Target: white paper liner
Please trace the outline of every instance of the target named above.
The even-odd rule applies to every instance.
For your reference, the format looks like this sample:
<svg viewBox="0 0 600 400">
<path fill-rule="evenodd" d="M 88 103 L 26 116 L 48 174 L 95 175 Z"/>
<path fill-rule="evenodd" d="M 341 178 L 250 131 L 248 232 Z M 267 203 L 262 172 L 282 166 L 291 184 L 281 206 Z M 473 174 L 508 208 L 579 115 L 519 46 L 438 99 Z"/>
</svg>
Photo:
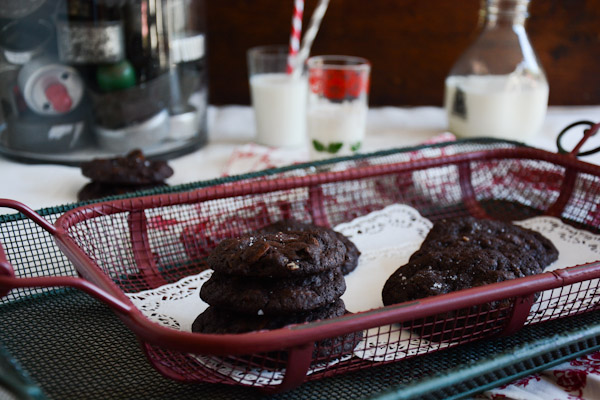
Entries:
<svg viewBox="0 0 600 400">
<path fill-rule="evenodd" d="M 565 224 L 557 218 L 542 216 L 514 223 L 539 232 L 552 241 L 559 251 L 558 259 L 552 264 L 545 268 L 544 272 L 572 266 L 580 265 L 600 260 L 600 235 L 595 235 L 589 232 L 577 229 Z M 567 312 L 574 313 L 582 307 L 589 308 L 600 301 L 600 290 L 598 286 L 599 280 L 595 279 L 542 292 L 533 305 L 528 318 L 528 322 L 544 320 L 554 315 Z M 560 295 L 573 292 L 567 296 Z"/>
<path fill-rule="evenodd" d="M 412 253 L 418 249 L 433 224 L 413 208 L 405 205 L 392 205 L 333 228 L 350 238 L 362 253 L 357 268 L 346 276 L 347 289 L 342 298 L 350 312 L 359 312 L 382 307 L 381 291 L 388 277 L 400 266 L 405 264 Z M 200 287 L 212 276 L 212 269 L 196 275 L 185 277 L 177 282 L 153 289 L 127 295 L 135 306 L 150 320 L 170 328 L 190 332 L 193 320 L 209 306 L 199 296 Z M 516 222 L 515 224 L 538 231 L 554 243 L 559 252 L 558 260 L 544 270 L 548 271 L 600 260 L 600 236 L 568 226 L 556 218 L 544 216 Z M 396 360 L 450 346 L 449 342 L 431 342 L 423 340 L 407 331 L 400 331 L 390 326 L 368 330 L 364 335 L 365 339 L 355 347 L 354 356 L 374 362 Z M 567 311 L 564 304 L 569 303 L 569 310 L 588 304 L 597 303 L 600 299 L 600 288 L 596 290 L 597 280 L 571 285 L 573 290 L 584 286 L 590 290 L 556 300 L 564 288 L 544 291 L 533 306 L 528 320 L 546 318 L 557 313 Z M 243 384 L 260 386 L 280 384 L 286 370 L 240 369 L 218 357 L 194 355 L 195 359 L 203 365 Z M 326 363 L 312 366 L 309 374 L 328 368 L 351 356 Z"/>
</svg>

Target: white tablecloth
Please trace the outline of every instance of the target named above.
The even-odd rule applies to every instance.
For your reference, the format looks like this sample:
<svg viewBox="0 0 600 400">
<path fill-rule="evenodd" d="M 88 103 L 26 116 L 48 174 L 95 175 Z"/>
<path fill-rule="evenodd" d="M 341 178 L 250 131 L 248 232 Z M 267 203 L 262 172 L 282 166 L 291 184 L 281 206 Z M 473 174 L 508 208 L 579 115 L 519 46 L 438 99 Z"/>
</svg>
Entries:
<svg viewBox="0 0 600 400">
<path fill-rule="evenodd" d="M 175 173 L 167 182 L 172 185 L 197 181 L 218 177 L 225 173 L 230 157 L 235 150 L 252 141 L 254 133 L 254 117 L 250 107 L 242 106 L 209 107 L 209 144 L 195 152 L 169 161 Z M 58 165 L 25 165 L 0 156 L 0 197 L 18 200 L 36 209 L 76 202 L 77 191 L 90 180 L 83 176 L 78 168 Z M 436 107 L 423 107 L 407 108 L 385 107 L 371 109 L 368 116 L 367 133 L 363 149 L 365 152 L 419 144 L 438 135 L 446 130 L 446 118 L 443 109 Z M 551 151 L 556 151 L 555 138 L 566 125 L 579 120 L 600 121 L 600 105 L 590 107 L 550 107 L 542 129 L 537 136 L 523 140 L 527 144 Z M 600 155 L 595 155 L 582 159 L 600 164 Z M 574 144 L 577 138 L 575 134 L 566 136 Z M 0 215 L 12 211 L 0 209 Z M 592 137 L 591 142 L 600 143 Z"/>
</svg>

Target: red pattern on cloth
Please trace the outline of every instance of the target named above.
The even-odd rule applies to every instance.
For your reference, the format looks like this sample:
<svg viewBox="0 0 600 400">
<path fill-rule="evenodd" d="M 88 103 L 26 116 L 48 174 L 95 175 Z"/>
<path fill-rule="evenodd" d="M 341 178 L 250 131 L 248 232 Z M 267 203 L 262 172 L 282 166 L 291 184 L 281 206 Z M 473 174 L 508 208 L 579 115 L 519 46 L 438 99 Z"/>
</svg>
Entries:
<svg viewBox="0 0 600 400">
<path fill-rule="evenodd" d="M 510 384 L 509 384 L 502 386 L 504 388 L 509 386 L 510 385 L 516 385 L 524 387 L 527 387 L 531 381 L 535 382 L 539 382 L 541 379 L 540 375 L 534 374 L 536 375 L 531 375 L 520 379 Z"/>
<path fill-rule="evenodd" d="M 228 176 L 284 166 L 308 161 L 308 149 L 288 149 L 262 146 L 254 143 L 250 143 L 242 146 L 234 150 L 227 161 L 222 176 Z"/>
<path fill-rule="evenodd" d="M 567 369 L 563 370 L 556 370 L 552 371 L 553 375 L 556 380 L 556 383 L 572 394 L 573 393 L 577 393 L 577 396 L 581 396 L 584 388 L 587 382 L 587 375 L 585 371 L 573 369 Z"/>
<path fill-rule="evenodd" d="M 551 400 L 585 400 L 600 399 L 600 350 L 564 363 L 539 373 L 528 376 L 486 392 L 478 396 L 479 399 L 503 399 L 526 400 L 536 399 Z"/>
<path fill-rule="evenodd" d="M 600 352 L 595 352 L 583 357 L 579 359 L 572 360 L 569 365 L 582 367 L 588 372 L 595 373 L 600 373 Z"/>
<path fill-rule="evenodd" d="M 222 174 L 224 176 L 228 176 L 250 172 L 296 164 L 310 161 L 308 149 L 291 149 L 261 146 L 257 144 L 249 143 L 234 150 L 227 161 Z M 452 141 L 457 139 L 454 135 L 448 132 L 445 132 L 424 142 L 423 144 L 432 144 Z"/>
</svg>

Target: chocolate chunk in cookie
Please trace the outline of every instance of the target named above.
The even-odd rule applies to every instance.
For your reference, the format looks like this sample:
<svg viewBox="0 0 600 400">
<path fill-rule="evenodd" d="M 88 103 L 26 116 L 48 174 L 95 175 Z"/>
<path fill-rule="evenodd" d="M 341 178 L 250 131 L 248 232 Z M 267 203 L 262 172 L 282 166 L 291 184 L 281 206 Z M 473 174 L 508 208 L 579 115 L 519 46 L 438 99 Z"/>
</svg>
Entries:
<svg viewBox="0 0 600 400">
<path fill-rule="evenodd" d="M 249 314 L 281 314 L 312 310 L 336 301 L 344 292 L 346 288 L 344 277 L 339 270 L 334 269 L 317 274 L 285 279 L 241 277 L 215 272 L 208 281 L 204 283 L 201 289 L 200 296 L 206 303 L 221 308 Z"/>
<path fill-rule="evenodd" d="M 359 257 L 361 253 L 352 241 L 342 234 L 331 229 L 301 222 L 296 220 L 288 219 L 290 220 L 282 220 L 269 225 L 262 229 L 263 232 L 283 232 L 304 231 L 308 232 L 321 229 L 331 232 L 343 243 L 346 248 L 346 254 L 343 262 L 340 268 L 343 274 L 346 275 L 354 270 L 357 266 Z"/>
<path fill-rule="evenodd" d="M 207 262 L 210 267 L 218 273 L 241 276 L 268 277 L 277 277 L 282 278 L 315 274 L 339 267 L 345 258 L 346 248 L 335 236 L 323 230 L 317 230 L 313 232 L 296 232 L 260 233 L 234 238 L 229 238 L 221 241 L 208 257 Z"/>
</svg>

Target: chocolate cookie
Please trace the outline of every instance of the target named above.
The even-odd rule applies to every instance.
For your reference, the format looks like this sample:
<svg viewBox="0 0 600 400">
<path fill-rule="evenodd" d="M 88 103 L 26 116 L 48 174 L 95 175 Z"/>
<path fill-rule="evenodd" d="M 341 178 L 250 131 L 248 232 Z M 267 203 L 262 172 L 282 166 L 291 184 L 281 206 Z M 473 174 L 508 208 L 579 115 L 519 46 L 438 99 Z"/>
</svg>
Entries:
<svg viewBox="0 0 600 400">
<path fill-rule="evenodd" d="M 83 175 L 90 178 L 93 182 L 100 182 L 117 185 L 144 185 L 160 183 L 169 177 L 173 175 L 173 171 L 169 165 L 164 161 L 159 160 L 153 161 L 146 159 L 140 150 L 133 150 L 124 157 L 118 157 L 106 159 L 95 159 L 81 164 L 81 170 Z"/>
<path fill-rule="evenodd" d="M 396 270 L 387 280 L 382 291 L 383 304 L 388 305 L 437 295 L 525 276 L 518 267 L 514 266 L 509 258 L 497 250 L 490 250 L 483 252 L 479 249 L 449 249 L 445 251 L 436 251 L 424 254 Z M 538 265 L 535 259 L 529 258 L 530 262 Z M 542 272 L 541 268 L 536 267 L 535 271 Z"/>
<path fill-rule="evenodd" d="M 533 257 L 542 268 L 557 260 L 558 252 L 552 242 L 538 232 L 500 221 L 478 219 L 471 217 L 441 220 L 434 225 L 422 244 L 420 251 L 414 254 L 411 258 L 417 258 L 423 253 L 450 248 L 475 248 L 483 250 L 497 250 L 511 258 L 520 257 L 520 254 L 525 253 Z M 530 271 L 528 266 L 523 266 L 525 275 L 538 274 L 536 266 L 530 266 L 534 269 Z M 517 253 L 513 249 L 518 249 Z"/>
<path fill-rule="evenodd" d="M 83 187 L 78 193 L 77 197 L 79 201 L 91 200 L 111 196 L 119 195 L 163 186 L 169 186 L 165 183 L 159 184 L 137 185 L 116 185 L 100 182 L 90 182 Z"/>
<path fill-rule="evenodd" d="M 208 281 L 204 283 L 201 289 L 200 296 L 204 301 L 212 306 L 235 311 L 239 313 L 256 314 L 283 314 L 293 312 L 306 311 L 322 307 L 335 301 L 345 292 L 346 286 L 344 278 L 340 271 L 335 268 L 318 274 L 284 279 L 241 277 L 215 272 Z"/>
<path fill-rule="evenodd" d="M 260 233 L 234 238 L 229 238 L 220 242 L 207 259 L 207 263 L 215 272 L 229 275 L 280 278 L 292 277 L 320 273 L 340 266 L 345 258 L 346 248 L 333 234 L 323 230 L 316 230 L 312 232 L 294 232 Z"/>
<path fill-rule="evenodd" d="M 249 315 L 211 306 L 198 316 L 192 324 L 192 331 L 197 333 L 218 334 L 225 334 L 230 333 L 234 334 L 255 331 L 275 329 L 294 324 L 298 324 L 339 317 L 346 313 L 343 300 L 338 299 L 334 302 L 321 308 L 305 312 L 291 313 L 276 316 L 268 315 Z M 363 337 L 362 331 L 325 339 L 316 342 L 313 354 L 313 359 L 323 359 L 351 353 Z M 285 354 L 281 357 L 285 359 Z"/>
<path fill-rule="evenodd" d="M 363 338 L 363 331 L 355 332 L 347 334 L 321 340 L 322 341 L 315 342 L 315 349 L 313 352 L 313 358 L 318 359 L 327 359 L 333 357 L 338 357 L 351 353 L 358 344 Z"/>
<path fill-rule="evenodd" d="M 344 275 L 346 275 L 354 270 L 358 263 L 358 259 L 361 253 L 352 241 L 342 234 L 331 229 L 290 219 L 291 220 L 282 220 L 269 225 L 262 229 L 263 232 L 270 232 L 277 233 L 275 232 L 310 231 L 318 229 L 322 229 L 332 233 L 343 243 L 346 248 L 346 255 L 340 269 Z"/>
<path fill-rule="evenodd" d="M 213 306 L 209 306 L 206 310 L 197 317 L 192 326 L 192 331 L 201 333 L 220 334 L 233 333 L 231 334 L 243 333 L 253 331 L 277 329 L 288 325 L 314 321 L 323 319 L 339 317 L 345 313 L 345 306 L 343 300 L 337 299 L 336 301 L 323 307 L 308 311 L 275 315 L 257 315 L 256 313 L 251 315 Z"/>
<path fill-rule="evenodd" d="M 413 254 L 407 264 L 397 269 L 386 282 L 382 291 L 383 303 L 387 305 L 431 296 L 535 274 L 541 273 L 546 266 L 558 258 L 558 252 L 553 244 L 539 233 L 504 222 L 463 218 L 438 221 L 432 228 L 418 251 Z"/>
</svg>

